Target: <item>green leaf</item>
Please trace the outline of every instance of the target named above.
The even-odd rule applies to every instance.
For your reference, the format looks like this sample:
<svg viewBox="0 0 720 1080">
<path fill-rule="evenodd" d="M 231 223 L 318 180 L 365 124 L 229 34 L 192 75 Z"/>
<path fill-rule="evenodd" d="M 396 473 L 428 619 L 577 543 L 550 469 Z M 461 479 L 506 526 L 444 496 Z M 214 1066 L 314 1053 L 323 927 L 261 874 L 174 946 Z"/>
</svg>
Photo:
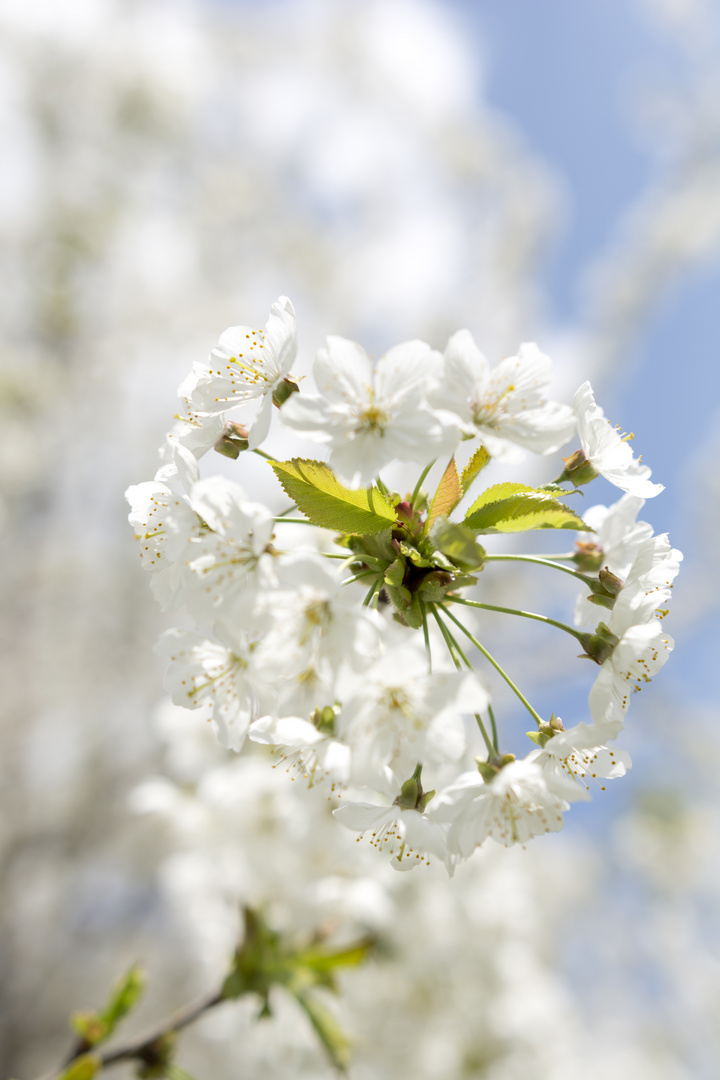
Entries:
<svg viewBox="0 0 720 1080">
<path fill-rule="evenodd" d="M 437 548 L 450 559 L 454 566 L 463 571 L 469 571 L 474 570 L 482 566 L 486 554 L 483 548 L 476 542 L 474 533 L 468 526 L 461 523 L 453 523 L 441 518 L 435 525 L 431 534 L 431 539 Z"/>
<path fill-rule="evenodd" d="M 490 455 L 484 446 L 480 446 L 475 451 L 467 464 L 463 470 L 461 480 L 463 491 L 467 492 L 474 480 L 490 461 Z"/>
<path fill-rule="evenodd" d="M 395 509 L 387 498 L 375 487 L 365 490 L 352 490 L 341 485 L 331 470 L 324 462 L 295 458 L 286 462 L 271 462 L 272 467 L 285 491 L 296 503 L 299 508 L 313 524 L 348 534 L 370 535 L 392 527 L 396 519 Z"/>
<path fill-rule="evenodd" d="M 351 1043 L 335 1017 L 328 1007 L 314 994 L 299 990 L 293 992 L 295 998 L 310 1020 L 333 1065 L 341 1072 L 346 1072 L 351 1060 Z"/>
<path fill-rule="evenodd" d="M 97 1075 L 102 1066 L 102 1063 L 99 1055 L 92 1053 L 82 1055 L 69 1064 L 57 1078 L 57 1080 L 90 1080 Z"/>
<path fill-rule="evenodd" d="M 126 972 L 118 981 L 113 990 L 111 997 L 101 1015 L 101 1019 L 106 1023 L 111 1034 L 119 1022 L 133 1010 L 141 998 L 146 988 L 146 978 L 145 973 L 139 966 L 135 965 Z"/>
<path fill-rule="evenodd" d="M 315 971 L 320 972 L 331 971 L 338 967 L 356 966 L 363 962 L 376 943 L 374 939 L 368 938 L 346 948 L 328 952 L 318 948 L 310 948 L 297 954 L 294 958 L 295 963 L 309 967 Z"/>
<path fill-rule="evenodd" d="M 102 1011 L 88 1010 L 79 1011 L 72 1014 L 70 1020 L 71 1026 L 89 1048 L 107 1040 L 113 1033 L 118 1024 L 129 1014 L 141 998 L 146 986 L 145 972 L 139 966 L 134 966 L 122 975 L 113 988 L 109 999 Z"/>
<path fill-rule="evenodd" d="M 450 460 L 436 491 L 428 514 L 424 532 L 427 533 L 436 519 L 440 516 L 448 516 L 460 501 L 463 495 L 463 489 L 460 482 L 454 457 Z"/>
<path fill-rule="evenodd" d="M 518 483 L 510 482 L 494 485 L 483 492 L 470 508 L 463 523 L 475 532 L 486 533 L 509 533 L 545 528 L 556 528 L 592 531 L 572 510 L 560 503 L 550 493 Z"/>
</svg>

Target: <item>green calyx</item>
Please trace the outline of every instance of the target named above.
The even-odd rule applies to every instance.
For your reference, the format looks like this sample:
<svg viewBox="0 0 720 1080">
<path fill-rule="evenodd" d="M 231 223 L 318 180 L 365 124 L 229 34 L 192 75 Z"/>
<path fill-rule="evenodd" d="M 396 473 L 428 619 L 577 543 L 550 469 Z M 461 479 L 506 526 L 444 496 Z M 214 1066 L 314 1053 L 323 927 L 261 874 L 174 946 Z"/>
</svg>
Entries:
<svg viewBox="0 0 720 1080">
<path fill-rule="evenodd" d="M 552 714 L 549 721 L 542 721 L 538 726 L 538 730 L 526 732 L 527 737 L 538 746 L 542 748 L 546 745 L 548 741 L 558 733 L 565 730 L 564 726 L 561 720 Z"/>
<path fill-rule="evenodd" d="M 620 640 L 609 628 L 606 624 L 601 622 L 596 628 L 595 632 L 579 635 L 578 639 L 582 645 L 586 655 L 600 665 L 610 656 Z"/>
<path fill-rule="evenodd" d="M 584 451 L 580 449 L 567 458 L 563 458 L 565 465 L 563 472 L 557 479 L 556 483 L 569 480 L 576 488 L 588 483 L 596 478 L 599 474 L 587 457 Z"/>
<path fill-rule="evenodd" d="M 576 550 L 572 560 L 582 573 L 596 573 L 601 569 L 604 553 L 601 545 L 596 542 L 589 542 L 577 541 L 576 546 Z"/>
<path fill-rule="evenodd" d="M 476 759 L 477 768 L 485 783 L 490 783 L 505 766 L 516 760 L 515 755 L 510 752 L 501 756 L 487 760 L 487 761 L 477 758 Z"/>
<path fill-rule="evenodd" d="M 311 721 L 317 730 L 322 734 L 331 737 L 335 735 L 335 722 L 340 710 L 337 706 L 317 707 L 311 716 Z"/>
<path fill-rule="evenodd" d="M 610 609 L 614 607 L 615 601 L 623 586 L 624 582 L 607 568 L 599 572 L 597 582 L 590 583 L 591 593 L 587 598 L 591 603 Z"/>
<path fill-rule="evenodd" d="M 247 429 L 236 423 L 228 421 L 226 422 L 221 435 L 214 445 L 214 449 L 219 453 L 234 460 L 237 459 L 240 453 L 247 450 L 249 446 Z"/>
<path fill-rule="evenodd" d="M 402 785 L 400 794 L 395 799 L 393 804 L 403 809 L 411 809 L 423 813 L 427 805 L 435 794 L 435 790 L 424 793 L 421 782 L 422 765 L 418 764 L 411 778 L 405 781 Z"/>
<path fill-rule="evenodd" d="M 274 405 L 279 408 L 284 404 L 293 393 L 299 392 L 299 387 L 290 377 L 286 377 L 280 381 L 273 391 L 272 398 Z"/>
</svg>

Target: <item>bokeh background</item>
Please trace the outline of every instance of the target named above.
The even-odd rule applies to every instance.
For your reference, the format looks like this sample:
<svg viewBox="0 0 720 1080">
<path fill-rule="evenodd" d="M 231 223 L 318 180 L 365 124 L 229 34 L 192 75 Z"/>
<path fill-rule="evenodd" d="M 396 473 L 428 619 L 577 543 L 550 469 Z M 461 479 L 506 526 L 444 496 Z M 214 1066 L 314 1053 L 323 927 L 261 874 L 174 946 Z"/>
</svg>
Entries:
<svg viewBox="0 0 720 1080">
<path fill-rule="evenodd" d="M 720 831 L 717 712 L 720 371 L 720 10 L 714 0 L 520 0 L 505 4 L 451 0 L 64 0 L 1 0 L 0 5 L 0 196 L 2 663 L 0 826 L 0 1059 L 2 1075 L 27 1080 L 58 1065 L 69 1043 L 67 1013 L 102 1001 L 112 977 L 137 958 L 150 970 L 144 1024 L 216 983 L 237 929 L 238 900 L 269 904 L 278 925 L 307 930 L 317 918 L 373 930 L 386 944 L 384 957 L 345 978 L 340 1013 L 358 1044 L 352 1076 L 564 1080 L 613 1074 L 621 1080 L 715 1080 L 720 1052 Z M 669 624 L 678 646 L 660 680 L 640 696 L 623 739 L 635 762 L 630 776 L 569 813 L 565 831 L 518 851 L 488 850 L 448 884 L 443 873 L 396 875 L 328 822 L 326 809 L 255 758 L 228 760 L 201 724 L 162 704 L 163 664 L 150 651 L 166 621 L 153 604 L 126 521 L 125 487 L 152 476 L 180 380 L 233 322 L 263 325 L 271 302 L 284 292 L 297 306 L 303 371 L 328 331 L 354 338 L 376 353 L 407 337 L 422 337 L 441 349 L 451 331 L 467 325 L 492 360 L 533 339 L 557 361 L 556 396 L 565 399 L 589 376 L 610 419 L 628 430 L 665 491 L 642 514 L 686 553 Z M 275 1019 L 256 1024 L 250 1004 L 226 1006 L 185 1039 L 182 1062 L 199 1077 L 331 1076 L 302 1018 L 280 997 Z M 558 682 L 566 679 L 554 642 L 514 636 L 543 706 L 557 708 Z M 580 719 L 588 686 L 567 675 L 567 700 Z M 259 491 L 263 476 L 249 468 L 247 485 Z"/>
</svg>

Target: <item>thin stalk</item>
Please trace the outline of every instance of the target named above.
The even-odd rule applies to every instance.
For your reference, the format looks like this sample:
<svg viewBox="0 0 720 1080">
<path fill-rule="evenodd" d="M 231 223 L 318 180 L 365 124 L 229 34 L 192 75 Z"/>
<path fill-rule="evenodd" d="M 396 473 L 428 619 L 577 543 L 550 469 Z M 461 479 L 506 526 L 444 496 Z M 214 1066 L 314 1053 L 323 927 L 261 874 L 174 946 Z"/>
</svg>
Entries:
<svg viewBox="0 0 720 1080">
<path fill-rule="evenodd" d="M 273 463 L 277 460 L 270 455 L 266 453 L 258 448 L 255 448 L 251 451 L 254 453 Z"/>
<path fill-rule="evenodd" d="M 284 516 L 282 517 L 276 517 L 275 520 L 276 523 L 289 523 L 298 524 L 313 525 L 312 522 L 305 518 L 292 518 Z"/>
<path fill-rule="evenodd" d="M 472 671 L 473 667 L 463 652 L 458 643 L 449 630 L 442 621 L 436 608 L 433 606 L 432 611 L 457 668 L 460 669 L 459 656 L 468 668 Z M 476 713 L 475 718 L 484 740 L 490 757 L 494 755 L 495 751 L 492 743 L 490 740 L 480 715 Z"/>
<path fill-rule="evenodd" d="M 428 657 L 428 673 L 432 674 L 432 659 L 428 625 L 427 620 L 427 607 L 421 600 L 421 607 L 423 619 L 423 631 L 425 646 Z"/>
<path fill-rule="evenodd" d="M 492 730 L 493 740 L 493 744 L 498 755 L 499 753 L 498 737 L 496 723 L 492 706 L 488 703 L 488 712 Z"/>
<path fill-rule="evenodd" d="M 463 632 L 501 676 L 530 713 L 538 726 L 542 723 L 542 718 L 532 706 L 511 678 L 489 652 L 459 620 L 455 618 L 451 611 L 443 605 L 441 605 L 443 611 Z"/>
<path fill-rule="evenodd" d="M 553 626 L 570 634 L 578 640 L 582 640 L 586 635 L 563 623 L 546 616 L 521 610 L 467 600 L 456 596 L 447 596 L 446 599 L 459 604 L 479 609 L 499 612 L 523 617 L 549 625 Z"/>
<path fill-rule="evenodd" d="M 594 579 L 588 578 L 579 571 L 571 569 L 551 559 L 544 557 L 528 555 L 510 554 L 486 554 L 485 561 L 519 561 L 552 567 L 573 576 L 589 586 Z"/>
<path fill-rule="evenodd" d="M 370 605 L 374 597 L 378 596 L 383 586 L 383 582 L 381 578 L 377 578 L 373 583 L 370 589 L 364 598 L 362 606 L 365 607 Z M 377 607 L 377 602 L 374 606 Z"/>
<path fill-rule="evenodd" d="M 365 579 L 371 575 L 376 577 L 376 573 L 372 570 L 368 570 L 355 576 L 345 580 L 340 584 L 345 585 L 349 584 Z"/>
<path fill-rule="evenodd" d="M 423 482 L 437 459 L 434 460 L 428 464 L 422 472 L 414 488 L 410 499 L 410 503 L 414 509 L 416 499 L 420 491 Z"/>
<path fill-rule="evenodd" d="M 278 515 L 275 520 L 286 517 L 289 514 L 293 512 L 299 508 L 294 504 Z"/>
</svg>

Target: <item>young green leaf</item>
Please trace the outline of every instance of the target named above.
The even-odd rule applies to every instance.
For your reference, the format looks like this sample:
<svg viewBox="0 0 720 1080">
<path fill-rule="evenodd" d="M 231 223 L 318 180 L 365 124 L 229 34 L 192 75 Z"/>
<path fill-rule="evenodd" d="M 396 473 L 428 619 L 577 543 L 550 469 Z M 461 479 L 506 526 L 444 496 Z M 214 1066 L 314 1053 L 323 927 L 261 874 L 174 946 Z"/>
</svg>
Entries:
<svg viewBox="0 0 720 1080">
<path fill-rule="evenodd" d="M 464 492 L 468 492 L 469 488 L 479 473 L 483 470 L 490 460 L 490 455 L 484 446 L 480 446 L 475 451 L 463 470 L 461 478 L 461 484 Z"/>
<path fill-rule="evenodd" d="M 482 566 L 485 558 L 485 550 L 476 542 L 474 533 L 466 524 L 450 522 L 446 519 L 440 519 L 434 526 L 430 537 L 434 545 L 451 560 L 452 564 L 462 571 L 468 571 L 477 569 Z"/>
<path fill-rule="evenodd" d="M 294 458 L 285 462 L 271 462 L 272 467 L 285 491 L 296 503 L 298 507 L 313 524 L 348 534 L 370 535 L 392 527 L 396 519 L 395 509 L 388 499 L 376 488 L 353 490 L 342 486 L 329 467 L 324 462 Z"/>
<path fill-rule="evenodd" d="M 463 523 L 475 532 L 486 533 L 509 533 L 545 528 L 556 528 L 592 531 L 572 510 L 560 503 L 549 493 L 518 483 L 510 482 L 494 485 L 483 492 L 470 508 Z"/>
<path fill-rule="evenodd" d="M 424 532 L 427 533 L 436 519 L 440 516 L 448 516 L 460 501 L 463 495 L 463 489 L 460 482 L 454 456 L 448 464 L 434 496 L 427 518 Z"/>
<path fill-rule="evenodd" d="M 296 989 L 291 986 L 289 988 L 300 1006 L 304 1010 L 316 1032 L 332 1063 L 341 1074 L 346 1072 L 351 1060 L 351 1045 L 347 1036 L 340 1026 L 336 1018 L 329 1008 L 319 999 L 318 995 L 301 988 Z"/>
<path fill-rule="evenodd" d="M 57 1080 L 90 1080 L 97 1075 L 102 1066 L 102 1062 L 98 1054 L 88 1053 L 82 1055 L 69 1064 L 58 1077 Z"/>
</svg>

